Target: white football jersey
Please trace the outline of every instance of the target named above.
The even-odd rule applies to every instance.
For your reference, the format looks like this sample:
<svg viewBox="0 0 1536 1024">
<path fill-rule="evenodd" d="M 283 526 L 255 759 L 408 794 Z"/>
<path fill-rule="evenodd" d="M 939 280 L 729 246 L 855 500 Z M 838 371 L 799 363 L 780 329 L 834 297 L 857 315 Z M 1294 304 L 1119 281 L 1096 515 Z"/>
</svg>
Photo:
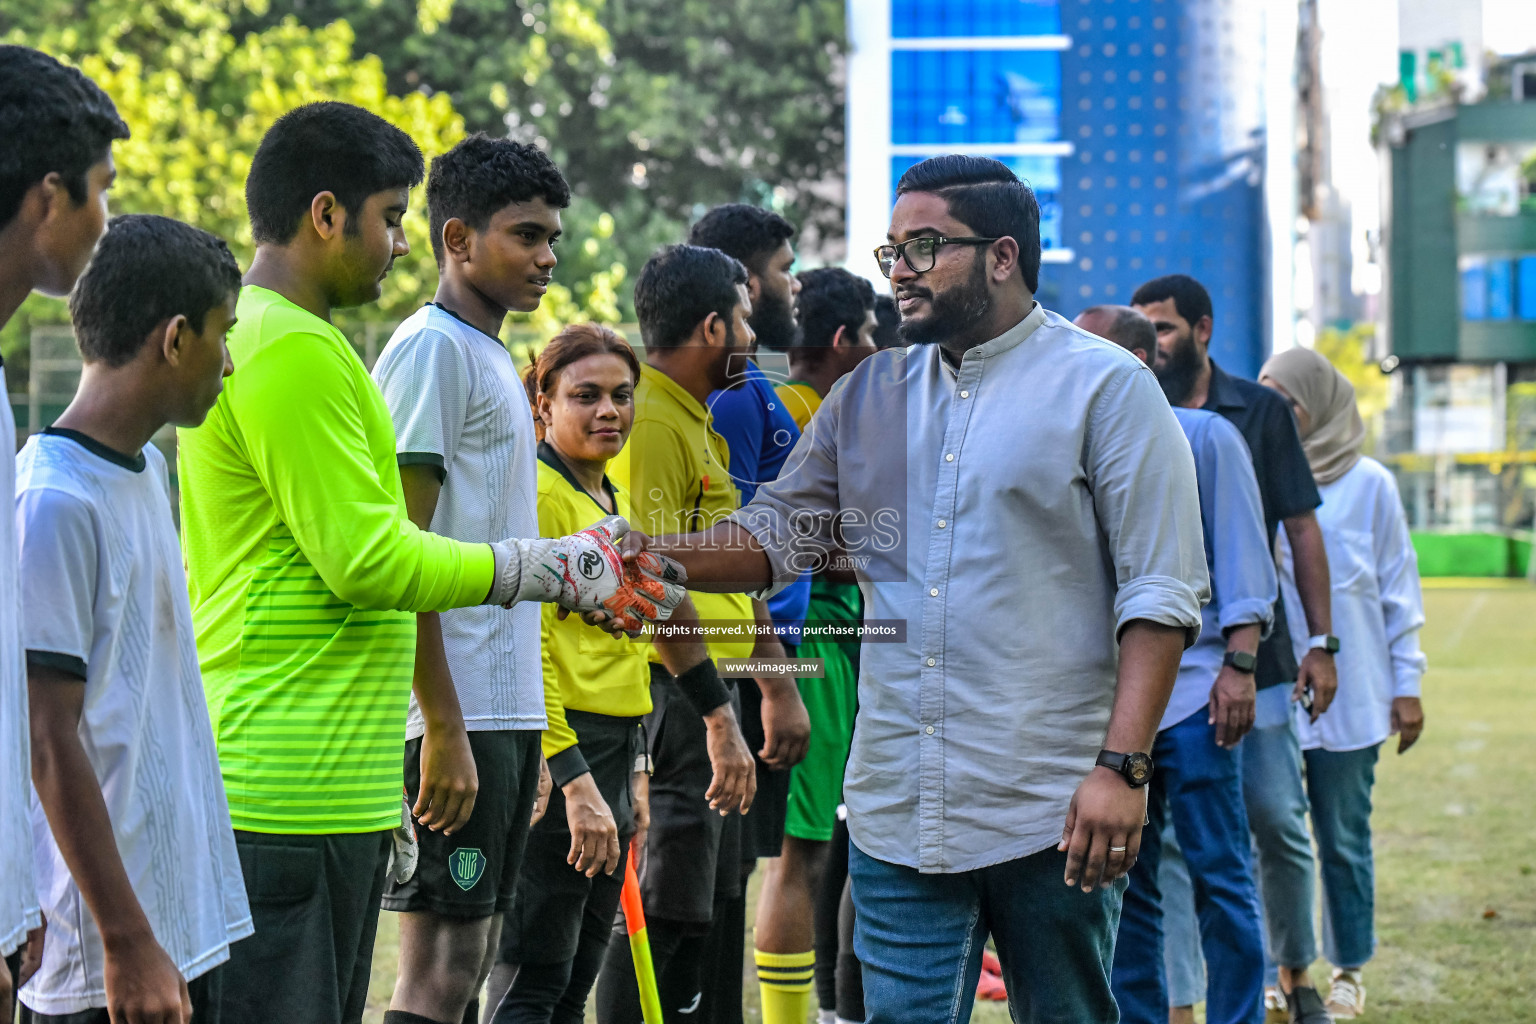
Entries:
<svg viewBox="0 0 1536 1024">
<path fill-rule="evenodd" d="M 40 923 L 34 876 L 28 806 L 31 792 L 27 684 L 21 637 L 18 544 L 13 516 L 0 516 L 0 956 L 8 955 L 25 940 L 26 933 Z M 5 371 L 0 363 L 0 494 L 10 496 L 15 494 L 15 424 L 5 384 Z"/>
<path fill-rule="evenodd" d="M 189 981 L 228 959 L 230 944 L 253 933 L 253 928 L 202 685 L 181 553 L 169 503 L 166 462 L 153 444 L 132 460 L 76 432 L 53 429 L 30 438 L 19 458 L 15 522 L 20 536 L 23 595 L 22 645 L 30 663 L 59 668 L 86 680 L 79 736 L 96 773 L 125 869 L 158 941 Z M 48 926 L 42 966 L 21 992 L 22 1002 L 40 1014 L 63 1015 L 106 1006 L 102 938 L 34 797 L 32 819 L 38 887 Z"/>
<path fill-rule="evenodd" d="M 441 307 L 429 304 L 401 323 L 383 351 L 372 373 L 388 405 L 395 428 L 400 463 L 434 465 L 444 476 L 432 523 L 431 531 L 460 541 L 489 543 L 512 537 L 537 538 L 537 444 L 530 406 L 510 354 L 500 342 Z M 544 729 L 546 724 L 541 663 L 541 605 L 524 601 L 509 610 L 488 604 L 444 611 L 440 618 L 445 653 L 468 731 Z M 406 738 L 421 737 L 425 725 L 413 695 Z"/>
</svg>

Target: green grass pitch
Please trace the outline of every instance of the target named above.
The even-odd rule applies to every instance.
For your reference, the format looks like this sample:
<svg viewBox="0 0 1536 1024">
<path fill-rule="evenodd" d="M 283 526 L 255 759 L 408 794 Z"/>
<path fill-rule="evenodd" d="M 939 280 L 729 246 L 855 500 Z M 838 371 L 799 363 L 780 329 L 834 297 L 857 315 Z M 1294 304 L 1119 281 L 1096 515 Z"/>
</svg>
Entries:
<svg viewBox="0 0 1536 1024">
<path fill-rule="evenodd" d="M 1431 664 L 1424 689 L 1427 725 L 1423 739 L 1406 756 L 1396 756 L 1394 739 L 1384 749 L 1376 787 L 1377 907 L 1379 951 L 1365 975 L 1369 1003 L 1363 1020 L 1397 1024 L 1519 1024 L 1536 1021 L 1536 589 L 1521 587 L 1427 590 L 1423 643 Z M 381 916 L 367 1022 L 380 1022 L 394 979 L 398 931 L 392 914 Z M 1005 1004 L 981 1004 L 972 1024 L 1003 1024 L 1009 1020 Z M 756 983 L 748 974 L 746 1020 L 757 1022 Z M 1326 979 L 1327 966 L 1319 963 L 1313 977 Z"/>
</svg>

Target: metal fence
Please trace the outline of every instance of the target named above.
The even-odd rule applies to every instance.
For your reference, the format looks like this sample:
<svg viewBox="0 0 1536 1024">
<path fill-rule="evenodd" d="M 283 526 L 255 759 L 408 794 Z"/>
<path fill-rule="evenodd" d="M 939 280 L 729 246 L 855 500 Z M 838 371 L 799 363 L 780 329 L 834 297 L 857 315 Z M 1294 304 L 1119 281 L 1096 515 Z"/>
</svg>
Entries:
<svg viewBox="0 0 1536 1024">
<path fill-rule="evenodd" d="M 66 325 L 34 326 L 29 337 L 30 369 L 26 392 L 9 395 L 17 427 L 18 441 L 51 425 L 73 398 L 79 383 L 81 362 L 71 328 Z M 503 339 L 520 373 L 531 363 L 548 339 L 545 335 L 521 325 L 514 325 L 505 330 Z M 349 341 L 370 372 L 380 353 L 398 325 L 394 322 L 368 323 Z M 615 325 L 615 329 L 629 340 L 644 359 L 638 326 L 633 323 Z M 174 430 L 168 428 L 155 438 L 170 459 L 174 453 Z"/>
<path fill-rule="evenodd" d="M 1499 388 L 1494 402 L 1479 409 L 1479 430 L 1489 436 L 1479 445 L 1450 445 L 1461 450 L 1435 451 L 1433 440 L 1415 420 L 1415 401 L 1406 374 L 1394 374 L 1392 401 L 1371 432 L 1375 442 L 1371 453 L 1394 470 L 1411 528 L 1423 531 L 1530 531 L 1536 518 L 1536 382 L 1519 379 Z M 1438 422 L 1454 422 L 1448 416 Z"/>
<path fill-rule="evenodd" d="M 66 325 L 34 326 L 29 337 L 30 372 L 25 393 L 9 394 L 19 442 L 49 426 L 61 415 L 76 394 L 81 374 L 81 361 L 71 328 Z M 546 336 L 518 324 L 505 331 L 503 339 L 521 375 L 548 340 Z M 398 324 L 386 323 L 369 323 L 350 340 L 354 349 L 370 371 Z M 172 510 L 179 522 L 179 491 L 176 467 L 176 430 L 167 425 L 154 436 L 153 441 L 165 457 L 169 468 Z M 614 327 L 633 344 L 643 360 L 644 356 L 637 324 L 621 324 Z"/>
</svg>

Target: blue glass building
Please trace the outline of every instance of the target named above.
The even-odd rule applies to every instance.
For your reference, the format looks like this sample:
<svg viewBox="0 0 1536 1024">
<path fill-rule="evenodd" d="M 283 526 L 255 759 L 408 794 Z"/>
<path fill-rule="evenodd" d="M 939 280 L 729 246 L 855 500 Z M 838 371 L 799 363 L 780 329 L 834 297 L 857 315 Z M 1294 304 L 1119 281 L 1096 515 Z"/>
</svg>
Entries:
<svg viewBox="0 0 1536 1024">
<path fill-rule="evenodd" d="M 1270 251 L 1265 198 L 1265 43 L 1259 5 L 1241 0 L 850 0 L 853 51 L 849 95 L 849 238 L 854 268 L 870 273 L 860 257 L 883 238 L 896 180 L 913 162 L 945 152 L 963 152 L 1003 159 L 1034 186 L 1041 205 L 1044 256 L 1040 300 L 1067 317 L 1094 303 L 1127 303 L 1138 284 L 1161 274 L 1183 271 L 1205 283 L 1217 311 L 1212 353 L 1226 368 L 1253 376 L 1269 348 Z"/>
</svg>

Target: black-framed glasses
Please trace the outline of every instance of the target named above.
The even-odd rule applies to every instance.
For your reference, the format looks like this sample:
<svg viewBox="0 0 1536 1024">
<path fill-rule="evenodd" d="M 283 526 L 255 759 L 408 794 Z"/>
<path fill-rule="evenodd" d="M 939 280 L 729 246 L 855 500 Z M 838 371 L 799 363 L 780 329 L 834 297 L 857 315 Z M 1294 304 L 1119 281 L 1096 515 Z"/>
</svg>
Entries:
<svg viewBox="0 0 1536 1024">
<path fill-rule="evenodd" d="M 972 237 L 919 236 L 901 243 L 883 245 L 873 251 L 884 277 L 889 278 L 898 260 L 904 259 L 914 273 L 924 273 L 934 268 L 938 250 L 941 246 L 959 244 L 991 244 L 1000 238 Z"/>
</svg>

